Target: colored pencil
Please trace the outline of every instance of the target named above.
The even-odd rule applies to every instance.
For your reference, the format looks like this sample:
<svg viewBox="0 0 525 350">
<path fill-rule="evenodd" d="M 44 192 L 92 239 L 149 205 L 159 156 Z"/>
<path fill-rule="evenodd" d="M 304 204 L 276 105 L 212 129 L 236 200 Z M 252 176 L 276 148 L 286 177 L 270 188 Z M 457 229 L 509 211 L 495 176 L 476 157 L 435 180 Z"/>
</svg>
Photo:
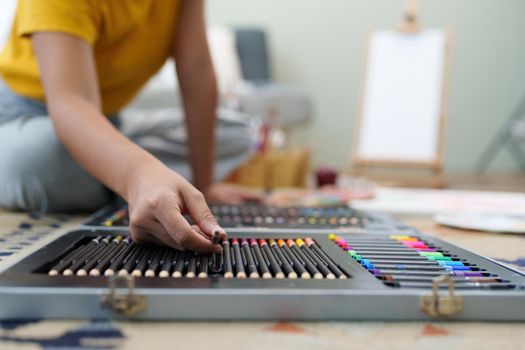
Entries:
<svg viewBox="0 0 525 350">
<path fill-rule="evenodd" d="M 260 246 L 262 251 L 266 256 L 269 262 L 270 268 L 273 272 L 273 276 L 278 279 L 282 279 L 285 278 L 285 275 L 281 269 L 275 257 L 270 249 L 266 240 L 260 238 L 259 242 L 259 246 Z"/>
<path fill-rule="evenodd" d="M 296 239 L 295 243 L 303 252 L 305 256 L 311 260 L 311 261 L 323 275 L 325 278 L 330 279 L 335 279 L 335 276 L 321 260 L 313 253 L 302 239 Z"/>
<path fill-rule="evenodd" d="M 177 260 L 177 258 L 181 252 L 172 249 L 166 248 L 166 256 L 165 256 L 159 273 L 159 277 L 164 278 L 170 277 L 171 269 L 173 267 Z"/>
<path fill-rule="evenodd" d="M 232 262 L 231 257 L 230 244 L 228 240 L 226 240 L 222 243 L 223 249 L 223 261 L 224 277 L 230 279 L 228 278 L 233 278 L 233 273 Z"/>
<path fill-rule="evenodd" d="M 110 263 L 110 266 L 105 270 L 104 275 L 105 276 L 113 276 L 123 265 L 127 260 L 132 253 L 137 249 L 137 245 L 135 242 L 131 242 L 125 246 L 115 258 L 114 257 Z"/>
<path fill-rule="evenodd" d="M 248 272 L 250 278 L 256 278 L 254 279 L 260 278 L 260 276 L 258 272 L 257 266 L 253 257 L 252 254 L 248 241 L 246 239 L 242 239 L 241 242 L 241 246 L 244 252 L 244 255 L 246 259 Z"/>
<path fill-rule="evenodd" d="M 244 267 L 240 248 L 238 240 L 236 238 L 232 238 L 231 246 L 233 250 L 233 256 L 235 261 L 235 265 L 236 277 L 242 279 L 247 277 L 246 274 Z"/>
<path fill-rule="evenodd" d="M 323 277 L 322 273 L 318 271 L 316 267 L 313 264 L 300 250 L 292 239 L 289 239 L 286 241 L 291 251 L 304 266 L 309 273 L 316 279 L 322 279 Z"/>
<path fill-rule="evenodd" d="M 174 261 L 175 264 L 173 274 L 172 272 L 172 277 L 177 278 L 181 278 L 183 275 L 183 271 L 187 263 L 188 259 L 189 252 L 180 252 L 178 255 L 176 262 Z"/>
<path fill-rule="evenodd" d="M 289 248 L 285 241 L 279 238 L 278 243 L 279 247 L 281 248 L 283 252 L 293 264 L 293 268 L 302 279 L 310 279 L 311 277 L 310 273 L 307 271 L 303 265 L 296 256 L 292 252 Z"/>
<path fill-rule="evenodd" d="M 259 246 L 256 240 L 254 239 L 250 239 L 250 245 L 254 254 L 255 262 L 257 265 L 261 273 L 263 279 L 270 279 L 272 278 L 272 274 L 271 274 L 266 261 L 263 256 Z"/>
<path fill-rule="evenodd" d="M 292 266 L 281 250 L 277 243 L 274 239 L 270 239 L 269 242 L 271 248 L 275 255 L 278 259 L 280 261 L 280 265 L 285 274 L 286 274 L 287 278 L 291 279 L 295 279 L 298 277 L 296 272 L 294 271 Z"/>
</svg>

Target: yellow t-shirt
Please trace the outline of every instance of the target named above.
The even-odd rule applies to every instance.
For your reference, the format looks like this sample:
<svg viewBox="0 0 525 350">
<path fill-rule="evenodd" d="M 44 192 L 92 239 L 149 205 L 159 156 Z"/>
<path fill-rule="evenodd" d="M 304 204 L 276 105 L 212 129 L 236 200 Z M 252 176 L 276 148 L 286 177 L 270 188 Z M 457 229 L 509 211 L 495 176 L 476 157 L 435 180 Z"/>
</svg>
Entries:
<svg viewBox="0 0 525 350">
<path fill-rule="evenodd" d="M 0 74 L 5 83 L 15 92 L 21 95 L 44 101 L 44 92 L 40 79 L 39 71 L 29 35 L 36 32 L 59 32 L 69 34 L 80 38 L 92 45 L 95 59 L 104 113 L 109 114 L 117 112 L 130 101 L 153 74 L 161 67 L 172 52 L 172 44 L 180 10 L 180 0 L 19 0 L 11 34 L 0 56 Z"/>
</svg>

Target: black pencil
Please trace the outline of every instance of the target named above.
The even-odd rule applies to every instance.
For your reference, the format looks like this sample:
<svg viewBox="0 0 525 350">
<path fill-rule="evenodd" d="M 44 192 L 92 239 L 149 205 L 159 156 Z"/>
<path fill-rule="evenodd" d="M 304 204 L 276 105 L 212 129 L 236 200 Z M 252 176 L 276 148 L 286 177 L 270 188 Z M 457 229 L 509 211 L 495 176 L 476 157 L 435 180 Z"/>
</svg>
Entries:
<svg viewBox="0 0 525 350">
<path fill-rule="evenodd" d="M 216 273 L 220 271 L 222 267 L 220 265 L 222 258 L 222 252 L 220 253 L 216 253 L 212 254 L 211 261 L 211 271 L 212 273 Z M 212 236 L 212 243 L 215 244 L 219 244 L 220 246 L 221 236 L 221 232 L 218 230 L 214 230 Z"/>
<path fill-rule="evenodd" d="M 317 244 L 313 239 L 309 238 L 305 238 L 305 241 L 308 246 L 320 259 L 324 261 L 324 262 L 328 267 L 335 275 L 337 278 L 342 279 L 347 279 L 347 275 L 333 262 L 331 258 L 327 256 L 324 252 Z"/>
<path fill-rule="evenodd" d="M 270 267 L 276 279 L 281 279 L 285 278 L 285 275 L 281 269 L 269 247 L 267 242 L 263 239 L 260 239 L 259 242 L 261 249 L 265 254 L 268 259 Z"/>
<path fill-rule="evenodd" d="M 195 253 L 189 253 L 189 258 L 187 266 L 187 271 L 185 277 L 188 278 L 192 278 L 196 277 L 197 261 L 197 257 Z"/>
<path fill-rule="evenodd" d="M 146 277 L 155 277 L 156 273 L 160 266 L 162 266 L 166 257 L 168 253 L 168 249 L 162 247 L 157 249 L 156 249 L 147 270 L 146 271 L 144 275 Z"/>
<path fill-rule="evenodd" d="M 224 249 L 222 245 L 221 244 L 221 249 L 222 249 L 221 253 L 214 253 L 211 258 L 211 263 L 209 266 L 210 273 L 213 275 L 219 275 L 223 271 L 224 257 Z"/>
<path fill-rule="evenodd" d="M 106 245 L 109 241 L 108 237 L 104 237 L 99 243 L 94 245 L 90 250 L 88 250 L 74 262 L 73 262 L 71 266 L 64 270 L 63 274 L 66 276 L 70 276 L 76 273 L 80 267 L 81 267 L 87 262 L 101 249 Z"/>
<path fill-rule="evenodd" d="M 292 266 L 281 250 L 277 243 L 274 239 L 270 239 L 269 242 L 271 248 L 275 255 L 281 263 L 281 267 L 288 278 L 292 279 L 296 279 L 298 277 L 296 272 L 294 271 Z"/>
<path fill-rule="evenodd" d="M 212 256 L 211 261 L 211 265 L 210 269 L 212 273 L 218 273 L 222 268 L 222 259 L 223 259 L 222 255 L 222 251 L 219 253 L 214 253 Z M 212 243 L 215 244 L 220 244 L 220 239 L 221 241 L 220 235 L 220 231 L 216 230 L 213 231 L 212 239 Z"/>
<path fill-rule="evenodd" d="M 236 277 L 242 279 L 247 277 L 246 274 L 243 263 L 242 258 L 241 252 L 238 240 L 234 238 L 233 237 L 231 245 L 233 250 L 233 256 L 235 261 L 235 265 Z"/>
<path fill-rule="evenodd" d="M 101 249 L 82 267 L 77 271 L 77 276 L 85 276 L 106 257 L 106 255 L 110 254 L 112 250 L 116 247 L 122 239 L 121 234 L 112 240 L 109 244 L 107 244 Z"/>
<path fill-rule="evenodd" d="M 155 252 L 155 247 L 151 246 L 146 246 L 145 248 L 145 252 L 137 263 L 137 264 L 133 271 L 131 272 L 132 276 L 137 277 L 141 277 L 149 264 L 152 258 L 152 256 Z"/>
<path fill-rule="evenodd" d="M 161 269 L 159 273 L 159 277 L 164 278 L 166 278 L 170 276 L 171 271 L 172 267 L 176 264 L 177 258 L 181 253 L 180 251 L 174 250 L 170 248 L 166 248 L 166 255 L 164 258 Z"/>
<path fill-rule="evenodd" d="M 86 247 L 87 246 L 83 245 L 78 248 L 74 250 L 73 250 L 62 259 L 53 267 L 51 269 L 48 273 L 51 276 L 55 276 L 61 273 L 64 269 L 70 265 L 73 260 L 74 260 L 83 253 Z"/>
<path fill-rule="evenodd" d="M 198 277 L 200 278 L 204 278 L 208 277 L 208 256 L 204 254 L 202 254 L 200 258 L 199 267 L 199 272 Z"/>
<path fill-rule="evenodd" d="M 246 239 L 242 239 L 241 241 L 241 245 L 243 249 L 247 264 L 247 268 L 249 273 L 249 277 L 252 278 L 256 278 L 254 279 L 260 278 L 260 276 L 258 272 L 257 266 L 253 257 L 252 254 L 248 241 Z"/>
<path fill-rule="evenodd" d="M 86 276 L 88 271 L 87 269 L 93 266 L 97 263 L 96 259 L 104 254 L 109 244 L 109 239 L 110 238 L 106 237 L 101 240 L 100 244 L 89 255 L 84 257 L 82 262 L 77 262 L 77 266 L 73 265 L 68 269 L 73 271 L 77 276 Z"/>
<path fill-rule="evenodd" d="M 313 253 L 302 239 L 296 239 L 296 245 L 302 250 L 304 255 L 311 260 L 311 261 L 324 276 L 325 278 L 330 279 L 335 279 L 335 275 L 328 269 L 327 265 L 320 260 L 317 256 L 317 255 Z"/>
<path fill-rule="evenodd" d="M 320 273 L 310 260 L 303 254 L 292 239 L 287 239 L 287 243 L 291 251 L 298 259 L 304 266 L 309 273 L 316 279 L 322 279 L 323 277 L 322 273 Z"/>
<path fill-rule="evenodd" d="M 231 259 L 230 244 L 228 240 L 226 240 L 222 243 L 223 251 L 223 261 L 224 277 L 227 278 L 232 278 L 233 276 L 232 262 Z"/>
<path fill-rule="evenodd" d="M 289 259 L 292 263 L 294 269 L 297 273 L 302 279 L 310 279 L 311 277 L 310 273 L 307 271 L 303 265 L 295 255 L 291 251 L 284 240 L 279 238 L 278 243 L 279 247 L 281 248 L 283 252 Z"/>
<path fill-rule="evenodd" d="M 177 278 L 181 278 L 183 275 L 183 271 L 186 265 L 188 257 L 189 252 L 180 252 L 175 263 L 174 272 L 172 273 L 172 277 Z"/>
<path fill-rule="evenodd" d="M 110 266 L 104 271 L 104 276 L 113 276 L 121 267 L 127 260 L 132 253 L 137 249 L 137 245 L 135 242 L 131 242 L 122 249 L 120 251 L 110 262 Z"/>
<path fill-rule="evenodd" d="M 130 243 L 131 239 L 129 236 L 120 241 L 115 247 L 106 254 L 104 258 L 102 258 L 94 268 L 89 272 L 90 276 L 98 276 L 111 264 L 127 246 Z"/>
<path fill-rule="evenodd" d="M 97 246 L 102 238 L 102 236 L 98 236 L 93 239 L 86 245 L 78 248 L 76 253 L 72 255 L 68 258 L 58 264 L 50 270 L 49 275 L 56 275 L 64 270 L 71 265 L 88 253 Z M 66 275 L 72 275 L 72 271 L 71 273 L 65 274 Z"/>
<path fill-rule="evenodd" d="M 250 239 L 250 245 L 254 254 L 255 261 L 261 273 L 263 279 L 271 279 L 272 275 L 264 258 L 257 242 L 255 239 Z"/>
<path fill-rule="evenodd" d="M 134 266 L 136 266 L 145 252 L 145 246 L 143 245 L 137 245 L 137 247 L 131 255 L 126 260 L 123 264 L 122 268 L 119 270 L 118 274 L 121 276 L 126 276 L 133 270 Z"/>
</svg>

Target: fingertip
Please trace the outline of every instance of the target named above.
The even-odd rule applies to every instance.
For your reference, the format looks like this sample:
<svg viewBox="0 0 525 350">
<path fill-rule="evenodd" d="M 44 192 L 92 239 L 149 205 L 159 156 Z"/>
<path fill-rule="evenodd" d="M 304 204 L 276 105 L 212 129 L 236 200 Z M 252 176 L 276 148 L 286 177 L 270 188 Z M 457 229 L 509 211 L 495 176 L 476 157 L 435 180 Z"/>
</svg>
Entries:
<svg viewBox="0 0 525 350">
<path fill-rule="evenodd" d="M 213 230 L 213 232 L 212 237 L 217 234 L 218 234 L 219 238 L 219 241 L 224 241 L 227 237 L 227 233 L 223 228 L 218 225 L 217 224 Z"/>
<path fill-rule="evenodd" d="M 220 245 L 214 244 L 208 239 L 201 235 L 196 231 L 192 231 L 191 239 L 187 241 L 186 248 L 199 253 L 208 253 L 219 252 L 215 250 L 220 250 Z"/>
</svg>

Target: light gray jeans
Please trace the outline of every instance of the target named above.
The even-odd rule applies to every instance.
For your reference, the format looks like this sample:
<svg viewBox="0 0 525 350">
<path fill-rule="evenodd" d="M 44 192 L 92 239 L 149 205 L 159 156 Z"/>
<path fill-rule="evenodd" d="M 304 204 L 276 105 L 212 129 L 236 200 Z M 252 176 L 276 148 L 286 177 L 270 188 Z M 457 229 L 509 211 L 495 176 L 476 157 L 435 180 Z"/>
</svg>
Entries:
<svg viewBox="0 0 525 350">
<path fill-rule="evenodd" d="M 69 154 L 58 139 L 44 104 L 15 94 L 6 87 L 0 79 L 0 207 L 16 210 L 68 213 L 82 211 L 92 211 L 100 207 L 112 199 L 112 193 L 80 166 Z M 247 153 L 218 162 L 216 172 L 221 178 L 246 158 Z M 179 163 L 169 166 L 188 178 L 190 172 L 187 160 L 183 158 Z"/>
</svg>

